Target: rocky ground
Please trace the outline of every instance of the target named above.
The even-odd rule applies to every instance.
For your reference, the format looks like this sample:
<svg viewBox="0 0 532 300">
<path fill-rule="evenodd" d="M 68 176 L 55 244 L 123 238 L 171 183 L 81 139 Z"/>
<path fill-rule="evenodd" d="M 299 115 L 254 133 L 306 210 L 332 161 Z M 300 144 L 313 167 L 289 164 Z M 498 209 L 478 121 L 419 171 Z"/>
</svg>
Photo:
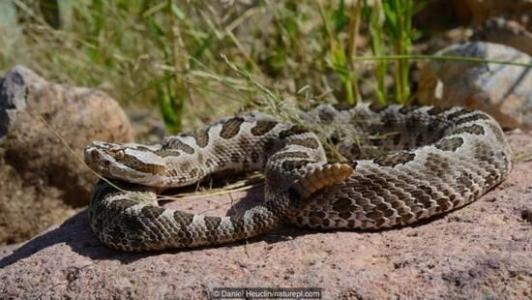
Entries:
<svg viewBox="0 0 532 300">
<path fill-rule="evenodd" d="M 169 252 L 136 254 L 116 252 L 103 246 L 91 232 L 87 222 L 86 210 L 80 213 L 19 247 L 2 250 L 0 264 L 0 294 L 8 298 L 141 298 L 152 299 L 183 298 L 208 298 L 213 287 L 322 287 L 324 299 L 340 298 L 347 299 L 528 299 L 532 296 L 532 176 L 532 161 L 521 160 L 517 162 L 508 180 L 473 204 L 445 216 L 417 226 L 379 232 L 352 232 L 348 231 L 316 232 L 286 226 L 265 236 L 245 242 L 218 247 Z M 233 205 L 233 210 L 248 206 L 261 197 L 260 186 L 251 191 L 177 201 L 167 205 L 191 211 L 221 214 Z M 531 151 L 532 135 L 516 132 L 508 135 L 518 159 Z"/>
<path fill-rule="evenodd" d="M 285 226 L 262 237 L 219 247 L 148 253 L 124 253 L 105 248 L 89 229 L 85 207 L 96 177 L 81 163 L 83 147 L 92 140 L 131 141 L 134 133 L 138 142 L 157 143 L 165 133 L 158 112 L 127 108 L 125 113 L 116 101 L 98 90 L 56 84 L 19 65 L 0 78 L 0 299 L 71 298 L 94 299 L 173 299 L 210 298 L 215 287 L 320 287 L 325 299 L 532 299 L 532 138 L 532 134 L 514 130 L 508 137 L 515 151 L 515 167 L 508 180 L 473 204 L 439 218 L 411 227 L 375 232 L 345 231 L 318 232 Z M 432 27 L 449 12 L 467 27 L 456 27 L 447 38 L 438 37 L 416 45 L 417 52 L 464 56 L 473 59 L 501 60 L 512 64 L 458 62 L 434 60 L 422 66 L 416 76 L 418 85 L 415 99 L 418 103 L 444 106 L 463 105 L 489 112 L 507 129 L 532 129 L 532 72 L 524 65 L 530 62 L 532 34 L 531 1 L 475 0 L 442 1 L 417 20 L 419 28 Z M 164 205 L 192 212 L 221 215 L 248 208 L 263 198 L 260 185 L 246 191 L 237 191 L 184 198 Z"/>
</svg>

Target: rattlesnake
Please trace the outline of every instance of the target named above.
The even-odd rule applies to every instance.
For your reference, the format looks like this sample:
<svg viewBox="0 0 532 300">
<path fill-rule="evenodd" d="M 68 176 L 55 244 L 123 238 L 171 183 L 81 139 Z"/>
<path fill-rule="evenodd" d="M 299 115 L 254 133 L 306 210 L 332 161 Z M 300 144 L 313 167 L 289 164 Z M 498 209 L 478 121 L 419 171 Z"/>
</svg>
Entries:
<svg viewBox="0 0 532 300">
<path fill-rule="evenodd" d="M 328 163 L 324 149 L 317 135 L 301 126 L 281 122 L 262 113 L 248 113 L 223 119 L 190 135 L 182 134 L 167 138 L 158 145 L 120 144 L 94 142 L 85 149 L 85 160 L 89 166 L 122 188 L 117 189 L 105 181 L 98 182 L 88 209 L 90 226 L 99 239 L 108 246 L 127 251 L 155 250 L 215 245 L 255 236 L 268 231 L 283 221 L 300 226 L 322 229 L 344 228 L 353 229 L 380 229 L 410 224 L 468 204 L 505 179 L 511 168 L 511 150 L 499 125 L 487 114 L 458 107 L 443 109 L 432 107 L 406 107 L 395 105 L 382 108 L 364 104 L 349 108 L 322 105 L 300 117 L 306 124 L 317 123 L 329 140 L 346 159 L 347 163 Z M 265 200 L 262 204 L 232 216 L 218 217 L 191 214 L 157 206 L 157 193 L 165 188 L 189 185 L 212 173 L 261 170 L 265 173 Z M 366 140 L 362 144 L 352 130 L 364 133 Z"/>
</svg>

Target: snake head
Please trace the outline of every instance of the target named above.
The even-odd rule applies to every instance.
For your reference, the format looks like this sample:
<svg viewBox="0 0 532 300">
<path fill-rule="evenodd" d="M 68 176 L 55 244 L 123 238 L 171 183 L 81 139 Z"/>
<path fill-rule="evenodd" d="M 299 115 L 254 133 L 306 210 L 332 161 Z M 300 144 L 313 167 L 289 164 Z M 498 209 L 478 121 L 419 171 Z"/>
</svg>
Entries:
<svg viewBox="0 0 532 300">
<path fill-rule="evenodd" d="M 161 146 L 150 146 L 134 144 L 118 144 L 96 141 L 87 146 L 84 151 L 85 161 L 90 168 L 105 177 L 123 180 L 148 186 L 160 187 L 164 185 L 168 169 L 165 160 L 155 153 Z"/>
</svg>

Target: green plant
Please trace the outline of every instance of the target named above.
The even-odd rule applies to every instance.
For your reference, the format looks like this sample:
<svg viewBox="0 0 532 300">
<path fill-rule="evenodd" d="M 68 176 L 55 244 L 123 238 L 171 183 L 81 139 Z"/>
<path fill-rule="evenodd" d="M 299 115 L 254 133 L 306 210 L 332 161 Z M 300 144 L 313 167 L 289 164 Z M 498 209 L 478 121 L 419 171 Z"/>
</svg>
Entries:
<svg viewBox="0 0 532 300">
<path fill-rule="evenodd" d="M 332 15 L 328 16 L 321 1 L 318 2 L 319 10 L 328 40 L 329 50 L 327 61 L 331 69 L 335 70 L 341 81 L 345 94 L 345 99 L 343 99 L 346 103 L 352 105 L 359 101 L 360 97 L 358 86 L 358 78 L 355 66 L 353 62 L 352 57 L 356 55 L 356 46 L 359 30 L 359 26 L 361 6 L 359 1 L 352 5 L 350 10 L 346 13 L 346 6 L 344 0 L 339 0 L 339 4 L 337 9 L 332 11 Z M 339 37 L 339 33 L 346 30 L 348 38 L 345 41 Z"/>
<path fill-rule="evenodd" d="M 384 13 L 385 17 L 384 27 L 392 42 L 394 53 L 400 55 L 407 55 L 411 54 L 413 36 L 412 25 L 411 26 L 414 9 L 414 0 L 389 0 L 383 2 L 382 9 Z M 409 67 L 409 62 L 405 59 L 400 59 L 396 61 L 393 73 L 395 86 L 395 93 L 396 99 L 399 103 L 406 104 L 410 102 L 410 91 L 408 75 Z"/>
<path fill-rule="evenodd" d="M 385 15 L 383 13 L 382 2 L 378 0 L 373 2 L 373 7 L 369 7 L 367 0 L 364 0 L 364 6 L 365 18 L 367 21 L 370 34 L 371 49 L 374 56 L 381 56 L 385 54 L 384 43 L 385 45 L 383 27 Z M 388 61 L 378 61 L 375 66 L 375 76 L 377 83 L 375 90 L 377 100 L 381 105 L 385 105 L 388 101 L 388 96 L 385 79 L 389 65 Z"/>
<path fill-rule="evenodd" d="M 352 2 L 348 10 L 344 1 L 339 0 L 337 7 L 329 17 L 326 13 L 326 8 L 320 0 L 318 6 L 328 40 L 329 47 L 328 64 L 337 73 L 345 91 L 345 102 L 352 105 L 360 99 L 358 71 L 356 46 L 358 40 L 360 19 L 364 20 L 369 33 L 372 56 L 380 57 L 390 53 L 404 57 L 396 60 L 392 70 L 395 95 L 395 101 L 404 104 L 410 103 L 409 61 L 407 57 L 412 54 L 412 42 L 415 36 L 415 32 L 412 27 L 412 18 L 415 12 L 421 8 L 425 1 L 418 1 L 416 5 L 413 0 L 376 0 L 371 2 L 364 0 Z M 390 62 L 386 60 L 380 60 L 375 64 L 374 71 L 376 82 L 375 92 L 377 101 L 383 105 L 389 103 L 390 99 L 385 79 L 390 69 Z M 347 38 L 341 39 L 340 33 L 346 34 Z"/>
<path fill-rule="evenodd" d="M 154 79 L 153 84 L 156 90 L 156 101 L 158 105 L 166 127 L 169 132 L 174 133 L 181 131 L 183 113 L 186 99 L 189 93 L 184 77 L 187 76 L 188 66 L 186 55 L 186 50 L 180 33 L 179 22 L 185 19 L 184 13 L 179 8 L 172 0 L 167 0 L 164 6 L 159 6 L 160 10 L 167 15 L 166 22 L 162 24 L 155 14 L 156 10 L 152 10 L 150 15 L 146 16 L 147 22 L 155 40 L 163 54 L 163 63 L 173 67 L 163 71 L 163 76 Z"/>
<path fill-rule="evenodd" d="M 412 26 L 412 21 L 414 14 L 420 10 L 428 1 L 398 0 L 376 0 L 369 3 L 368 0 L 364 0 L 364 4 L 363 15 L 368 24 L 371 41 L 371 49 L 374 57 L 380 57 L 385 56 L 388 52 L 401 58 L 395 59 L 392 73 L 394 81 L 395 101 L 402 104 L 408 104 L 411 100 L 411 95 L 409 77 L 409 62 L 408 58 L 412 53 L 412 43 L 416 36 L 416 32 Z M 379 103 L 384 104 L 389 103 L 389 97 L 385 82 L 385 78 L 389 68 L 389 60 L 378 60 L 375 67 L 375 76 L 377 80 L 376 96 Z M 384 47 L 389 43 L 391 47 Z"/>
<path fill-rule="evenodd" d="M 239 1 L 227 6 L 221 1 L 195 0 L 186 1 L 168 0 L 81 0 L 75 1 L 14 0 L 0 2 L 0 68 L 5 70 L 15 64 L 25 64 L 49 80 L 103 89 L 124 105 L 157 106 L 169 132 L 176 132 L 242 109 L 270 109 L 274 114 L 286 115 L 284 108 L 288 106 L 308 106 L 317 102 L 341 102 L 353 104 L 362 98 L 385 104 L 393 101 L 408 103 L 411 99 L 408 78 L 409 63 L 416 59 L 446 59 L 471 61 L 471 58 L 442 58 L 412 53 L 412 44 L 417 36 L 410 19 L 425 1 L 401 0 L 350 1 L 300 0 L 273 1 L 267 0 L 244 4 Z M 374 98 L 362 87 L 374 84 Z"/>
</svg>

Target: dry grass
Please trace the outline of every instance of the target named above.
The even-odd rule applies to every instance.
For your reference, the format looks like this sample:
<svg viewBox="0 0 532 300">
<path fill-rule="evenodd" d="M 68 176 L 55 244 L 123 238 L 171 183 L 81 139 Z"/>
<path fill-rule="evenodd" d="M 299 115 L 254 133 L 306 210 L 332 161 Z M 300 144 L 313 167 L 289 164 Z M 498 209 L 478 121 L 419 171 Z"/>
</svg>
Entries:
<svg viewBox="0 0 532 300">
<path fill-rule="evenodd" d="M 354 62 L 353 55 L 366 56 L 373 53 L 362 33 L 368 31 L 367 22 L 382 22 L 374 18 L 375 9 L 386 9 L 386 6 L 368 6 L 365 1 L 296 1 L 222 1 L 122 0 L 110 1 L 98 0 L 58 1 L 59 6 L 53 6 L 54 1 L 28 0 L 15 0 L 3 4 L 0 19 L 5 25 L 0 40 L 4 46 L 0 51 L 0 68 L 6 69 L 16 64 L 24 64 L 51 80 L 103 89 L 122 103 L 129 105 L 158 105 L 169 131 L 179 131 L 182 125 L 189 127 L 238 110 L 259 108 L 276 113 L 284 110 L 285 102 L 304 107 L 323 101 L 353 103 L 363 96 L 367 101 L 372 94 L 383 103 L 388 102 L 382 95 L 386 95 L 385 86 L 373 84 L 371 63 Z M 394 36 L 381 31 L 379 36 L 382 40 L 373 52 L 383 54 L 393 50 L 384 48 L 386 39 L 394 41 Z M 362 96 L 358 86 L 365 82 L 374 86 L 374 90 Z M 390 70 L 386 63 L 381 63 L 376 76 L 381 79 Z M 374 26 L 372 32 L 383 26 Z M 360 77 L 364 70 L 367 75 Z"/>
</svg>

